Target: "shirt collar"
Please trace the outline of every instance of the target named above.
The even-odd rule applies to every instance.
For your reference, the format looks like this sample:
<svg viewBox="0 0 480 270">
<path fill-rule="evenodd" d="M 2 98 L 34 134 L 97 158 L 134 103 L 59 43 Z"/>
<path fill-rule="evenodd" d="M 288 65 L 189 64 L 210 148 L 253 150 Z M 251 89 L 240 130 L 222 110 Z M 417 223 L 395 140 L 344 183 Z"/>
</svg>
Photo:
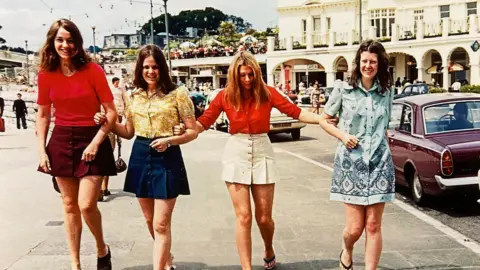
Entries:
<svg viewBox="0 0 480 270">
<path fill-rule="evenodd" d="M 364 88 L 362 84 L 361 80 L 360 78 L 357 82 L 358 87 L 365 92 L 372 92 L 376 91 L 379 95 L 385 96 L 386 94 L 386 90 L 382 89 L 378 80 L 379 79 L 375 79 L 375 80 L 372 86 L 368 91 Z"/>
</svg>

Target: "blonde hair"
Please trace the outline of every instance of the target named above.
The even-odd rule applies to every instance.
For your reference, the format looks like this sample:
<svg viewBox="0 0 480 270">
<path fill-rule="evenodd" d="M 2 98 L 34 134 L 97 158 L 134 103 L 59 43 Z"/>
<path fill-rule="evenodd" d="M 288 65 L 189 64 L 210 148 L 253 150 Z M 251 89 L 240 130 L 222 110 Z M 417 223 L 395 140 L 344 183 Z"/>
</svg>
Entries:
<svg viewBox="0 0 480 270">
<path fill-rule="evenodd" d="M 227 79 L 228 83 L 225 89 L 225 98 L 237 111 L 241 109 L 242 103 L 242 98 L 240 84 L 241 86 L 240 77 L 240 68 L 243 66 L 247 66 L 251 68 L 254 74 L 253 79 L 253 94 L 257 109 L 262 103 L 268 102 L 270 99 L 270 94 L 268 89 L 262 77 L 262 74 L 260 66 L 253 55 L 245 51 L 241 51 L 235 55 L 231 65 L 228 70 L 228 74 Z"/>
</svg>

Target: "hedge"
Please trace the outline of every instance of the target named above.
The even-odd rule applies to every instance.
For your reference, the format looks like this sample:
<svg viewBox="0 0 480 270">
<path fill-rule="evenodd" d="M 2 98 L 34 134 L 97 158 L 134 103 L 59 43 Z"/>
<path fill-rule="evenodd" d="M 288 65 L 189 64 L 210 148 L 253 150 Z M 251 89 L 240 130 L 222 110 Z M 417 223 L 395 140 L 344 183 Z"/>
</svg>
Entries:
<svg viewBox="0 0 480 270">
<path fill-rule="evenodd" d="M 461 87 L 460 92 L 465 92 L 465 93 L 469 92 L 472 93 L 476 93 L 480 94 L 480 85 L 465 85 Z"/>
</svg>

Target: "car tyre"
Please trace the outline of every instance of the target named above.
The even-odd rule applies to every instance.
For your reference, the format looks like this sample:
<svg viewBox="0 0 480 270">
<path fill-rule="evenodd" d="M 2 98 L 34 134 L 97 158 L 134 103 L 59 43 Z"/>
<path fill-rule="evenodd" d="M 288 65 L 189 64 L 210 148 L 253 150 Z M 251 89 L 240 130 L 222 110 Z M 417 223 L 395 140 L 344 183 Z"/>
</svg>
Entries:
<svg viewBox="0 0 480 270">
<path fill-rule="evenodd" d="M 301 135 L 301 133 L 300 129 L 294 129 L 296 130 L 292 130 L 291 134 L 294 141 L 295 140 L 299 140 Z"/>
<path fill-rule="evenodd" d="M 423 205 L 425 202 L 427 197 L 424 191 L 424 189 L 419 176 L 417 172 L 413 170 L 413 175 L 411 176 L 410 187 L 413 201 L 418 205 Z"/>
</svg>

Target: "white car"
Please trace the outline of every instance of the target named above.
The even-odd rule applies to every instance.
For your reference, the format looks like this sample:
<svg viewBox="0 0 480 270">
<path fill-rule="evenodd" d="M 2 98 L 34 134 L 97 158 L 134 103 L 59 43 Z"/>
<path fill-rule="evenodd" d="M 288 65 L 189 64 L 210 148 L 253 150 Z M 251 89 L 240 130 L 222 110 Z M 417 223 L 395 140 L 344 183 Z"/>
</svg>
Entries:
<svg viewBox="0 0 480 270">
<path fill-rule="evenodd" d="M 270 119 L 270 130 L 269 134 L 286 133 L 290 133 L 293 139 L 298 140 L 301 135 L 301 128 L 305 127 L 306 124 L 281 113 L 280 111 L 275 108 L 272 108 Z M 218 118 L 213 126 L 213 129 L 218 130 L 228 130 L 229 126 L 229 121 L 225 113 L 223 111 Z M 206 109 L 209 105 L 217 95 L 221 89 L 216 90 L 211 92 L 207 98 L 207 102 Z M 279 91 L 279 93 L 291 103 L 294 104 L 287 96 Z"/>
</svg>

